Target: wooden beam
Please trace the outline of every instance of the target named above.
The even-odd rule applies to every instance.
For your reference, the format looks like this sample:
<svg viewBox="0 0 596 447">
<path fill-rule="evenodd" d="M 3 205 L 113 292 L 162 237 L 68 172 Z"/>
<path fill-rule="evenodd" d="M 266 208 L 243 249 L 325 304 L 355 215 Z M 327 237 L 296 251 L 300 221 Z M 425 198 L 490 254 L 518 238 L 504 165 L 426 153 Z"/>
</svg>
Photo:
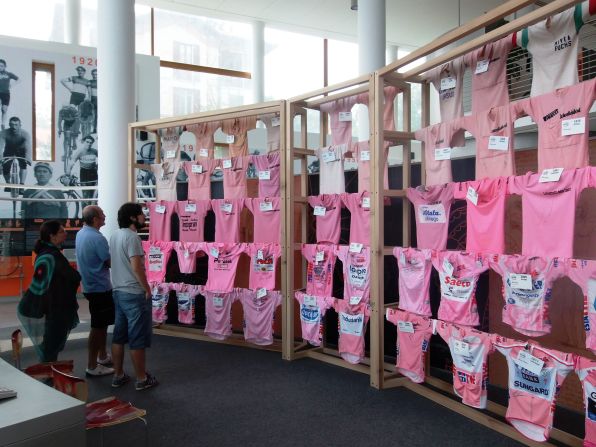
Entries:
<svg viewBox="0 0 596 447">
<path fill-rule="evenodd" d="M 326 94 L 330 94 L 336 91 L 356 86 L 369 81 L 370 77 L 370 74 L 366 74 L 353 79 L 349 80 L 326 87 L 312 91 L 311 92 L 288 99 L 289 103 L 297 103 L 304 104 L 304 101 L 322 96 Z M 349 93 L 345 95 L 349 97 Z"/>
<path fill-rule="evenodd" d="M 398 143 L 408 143 L 415 138 L 414 133 L 409 131 L 392 131 L 384 130 L 383 137 L 384 141 L 388 141 Z M 405 97 L 404 100 L 405 103 Z"/>
<path fill-rule="evenodd" d="M 368 85 L 362 85 L 351 90 L 323 97 L 318 99 L 308 100 L 306 102 L 306 107 L 312 108 L 317 107 L 323 104 L 331 102 L 349 96 L 351 96 L 366 92 L 368 92 L 369 88 Z"/>
<path fill-rule="evenodd" d="M 171 61 L 164 60 L 160 60 L 160 67 L 182 70 L 200 73 L 205 73 L 238 78 L 251 79 L 252 76 L 250 72 L 246 72 L 240 71 L 206 66 L 183 63 Z"/>
<path fill-rule="evenodd" d="M 369 367 L 364 365 L 358 364 L 354 365 L 349 363 L 342 359 L 331 355 L 316 351 L 310 349 L 305 357 L 312 358 L 329 364 L 358 372 L 369 375 Z"/>
</svg>

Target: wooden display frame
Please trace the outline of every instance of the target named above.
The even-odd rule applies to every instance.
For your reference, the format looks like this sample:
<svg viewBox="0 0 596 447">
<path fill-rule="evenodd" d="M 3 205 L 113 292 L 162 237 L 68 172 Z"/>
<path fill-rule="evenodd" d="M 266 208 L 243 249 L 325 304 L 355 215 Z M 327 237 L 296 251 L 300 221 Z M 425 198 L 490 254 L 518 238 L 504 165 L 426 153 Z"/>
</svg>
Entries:
<svg viewBox="0 0 596 447">
<path fill-rule="evenodd" d="M 140 131 L 156 134 L 155 163 L 161 162 L 160 140 L 158 130 L 191 124 L 225 120 L 249 116 L 254 116 L 258 117 L 274 113 L 278 114 L 280 118 L 280 177 L 281 237 L 280 243 L 282 254 L 280 263 L 281 273 L 281 296 L 286 297 L 286 284 L 287 252 L 285 232 L 285 224 L 287 217 L 285 197 L 286 193 L 285 162 L 286 106 L 285 101 L 273 101 L 263 103 L 199 113 L 184 116 L 130 123 L 128 127 L 129 134 L 128 149 L 129 182 L 128 201 L 137 201 L 136 169 L 148 170 L 148 165 L 136 164 L 136 134 Z M 282 320 L 281 324 L 282 340 L 274 339 L 273 345 L 261 346 L 246 342 L 242 336 L 235 333 L 225 340 L 218 340 L 208 337 L 201 328 L 183 326 L 171 324 L 162 324 L 153 330 L 157 334 L 251 348 L 281 352 L 284 341 L 284 326 L 287 311 L 286 300 L 282 298 Z M 226 146 L 226 144 L 216 143 L 217 146 Z"/>
</svg>

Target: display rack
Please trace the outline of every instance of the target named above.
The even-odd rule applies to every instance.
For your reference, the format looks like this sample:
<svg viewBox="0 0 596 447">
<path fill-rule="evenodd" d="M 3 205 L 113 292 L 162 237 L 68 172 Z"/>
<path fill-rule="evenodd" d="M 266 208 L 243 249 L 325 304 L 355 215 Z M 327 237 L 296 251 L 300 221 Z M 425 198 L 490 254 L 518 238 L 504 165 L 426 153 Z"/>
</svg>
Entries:
<svg viewBox="0 0 596 447">
<path fill-rule="evenodd" d="M 263 103 L 175 117 L 133 123 L 129 124 L 128 158 L 129 174 L 129 183 L 128 200 L 137 202 L 137 189 L 152 189 L 152 186 L 137 186 L 136 181 L 137 170 L 149 170 L 149 165 L 137 163 L 136 154 L 136 145 L 138 132 L 144 131 L 155 135 L 156 148 L 155 153 L 155 163 L 161 163 L 161 151 L 159 134 L 160 130 L 174 127 L 253 116 L 258 118 L 273 114 L 277 114 L 280 118 L 280 183 L 281 231 L 280 245 L 282 250 L 281 263 L 281 295 L 286 296 L 287 247 L 285 245 L 285 228 L 283 223 L 287 220 L 287 215 L 284 197 L 286 193 L 285 165 L 286 161 L 285 152 L 285 129 L 286 123 L 285 116 L 286 110 L 285 101 L 272 101 Z M 205 335 L 202 328 L 185 326 L 173 324 L 162 324 L 153 329 L 155 334 L 171 336 L 253 348 L 281 352 L 287 311 L 286 301 L 282 299 L 281 310 L 281 339 L 276 338 L 271 345 L 261 346 L 246 342 L 242 334 L 234 332 L 231 336 L 224 340 L 216 340 Z M 216 147 L 228 147 L 226 143 L 215 142 Z"/>
</svg>

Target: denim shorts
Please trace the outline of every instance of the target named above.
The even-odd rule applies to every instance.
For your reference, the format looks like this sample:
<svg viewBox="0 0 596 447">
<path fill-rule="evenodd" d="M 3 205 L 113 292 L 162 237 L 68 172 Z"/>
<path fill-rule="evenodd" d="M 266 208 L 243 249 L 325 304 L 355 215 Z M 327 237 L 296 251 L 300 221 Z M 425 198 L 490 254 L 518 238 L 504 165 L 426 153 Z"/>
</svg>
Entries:
<svg viewBox="0 0 596 447">
<path fill-rule="evenodd" d="M 112 342 L 118 344 L 129 344 L 130 349 L 142 349 L 150 347 L 151 343 L 152 327 L 152 304 L 150 299 L 146 299 L 145 293 L 135 294 L 114 290 L 113 296 L 115 307 L 115 321 Z"/>
</svg>

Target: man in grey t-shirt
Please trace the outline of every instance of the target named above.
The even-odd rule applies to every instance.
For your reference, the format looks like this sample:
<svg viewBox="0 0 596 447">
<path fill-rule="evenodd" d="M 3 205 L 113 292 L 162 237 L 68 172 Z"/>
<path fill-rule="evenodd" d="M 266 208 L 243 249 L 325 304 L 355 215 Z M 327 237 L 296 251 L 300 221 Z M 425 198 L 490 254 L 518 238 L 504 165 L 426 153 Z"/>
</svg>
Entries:
<svg viewBox="0 0 596 447">
<path fill-rule="evenodd" d="M 118 210 L 118 221 L 119 229 L 110 237 L 111 277 L 115 310 L 115 319 L 113 336 L 112 353 L 114 365 L 114 376 L 111 387 L 120 387 L 131 379 L 123 372 L 124 345 L 128 343 L 136 377 L 136 390 L 143 390 L 157 385 L 158 381 L 145 370 L 145 349 L 150 347 L 152 330 L 151 305 L 151 291 L 146 277 L 143 248 L 137 230 L 143 228 L 145 222 L 145 218 L 141 205 L 134 203 L 126 203 Z"/>
</svg>

